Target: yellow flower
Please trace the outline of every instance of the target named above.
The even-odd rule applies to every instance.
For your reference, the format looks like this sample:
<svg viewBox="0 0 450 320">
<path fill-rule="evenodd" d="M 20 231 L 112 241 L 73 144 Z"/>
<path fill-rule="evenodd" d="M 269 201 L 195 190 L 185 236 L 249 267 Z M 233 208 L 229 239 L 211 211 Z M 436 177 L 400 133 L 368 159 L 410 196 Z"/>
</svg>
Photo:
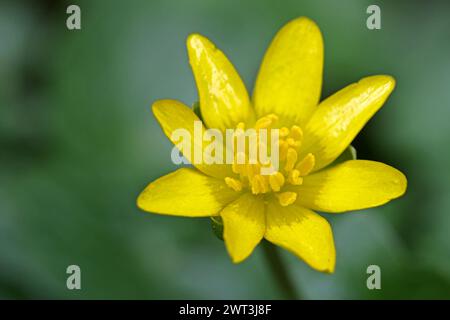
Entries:
<svg viewBox="0 0 450 320">
<path fill-rule="evenodd" d="M 162 214 L 194 217 L 221 216 L 224 226 L 224 242 L 233 262 L 238 263 L 248 257 L 263 238 L 292 252 L 313 268 L 325 272 L 333 272 L 335 267 L 335 249 L 331 227 L 326 219 L 313 211 L 336 213 L 379 206 L 404 194 L 407 183 L 405 176 L 394 168 L 379 162 L 360 160 L 350 160 L 333 166 L 329 166 L 349 145 L 365 124 L 383 104 L 394 88 L 396 82 L 391 76 L 381 75 L 367 77 L 342 89 L 319 104 L 322 81 L 323 57 L 323 43 L 320 31 L 316 24 L 307 18 L 301 17 L 288 23 L 277 33 L 264 57 L 251 100 L 239 75 L 225 55 L 203 36 L 196 34 L 190 35 L 187 40 L 188 55 L 197 85 L 203 122 L 206 128 L 216 128 L 223 131 L 228 128 L 280 128 L 280 170 L 269 176 L 260 175 L 255 168 L 260 165 L 216 164 L 194 164 L 195 168 L 181 168 L 149 184 L 139 197 L 137 203 L 140 208 L 146 211 Z M 168 138 L 179 127 L 193 133 L 195 121 L 200 121 L 192 109 L 175 100 L 160 100 L 153 104 L 153 111 Z"/>
</svg>

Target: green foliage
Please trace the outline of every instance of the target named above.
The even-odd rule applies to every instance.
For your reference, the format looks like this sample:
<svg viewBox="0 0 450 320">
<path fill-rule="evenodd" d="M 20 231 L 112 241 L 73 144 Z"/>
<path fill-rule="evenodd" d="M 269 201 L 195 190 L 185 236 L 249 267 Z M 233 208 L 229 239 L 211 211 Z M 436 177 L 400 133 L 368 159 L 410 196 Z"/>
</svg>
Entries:
<svg viewBox="0 0 450 320">
<path fill-rule="evenodd" d="M 307 298 L 333 299 L 346 298 L 448 298 L 450 278 L 450 214 L 450 169 L 449 137 L 450 99 L 450 44 L 448 37 L 449 2 L 434 3 L 382 1 L 382 30 L 370 31 L 365 27 L 366 5 L 360 1 L 284 1 L 255 0 L 183 1 L 78 1 L 82 11 L 82 30 L 68 31 L 61 16 L 66 10 L 63 4 L 24 6 L 12 1 L 0 3 L 0 203 L 0 298 L 58 298 L 239 299 L 279 298 L 258 249 L 245 263 L 233 266 L 221 242 L 210 236 L 210 219 L 188 219 L 148 214 L 136 209 L 136 196 L 151 181 L 173 170 L 170 160 L 171 145 L 147 108 L 153 100 L 165 98 L 193 101 L 198 98 L 184 46 L 187 33 L 205 32 L 230 58 L 251 90 L 264 51 L 278 27 L 294 17 L 304 15 L 313 18 L 322 30 L 325 43 L 323 98 L 366 75 L 385 73 L 396 77 L 397 87 L 383 108 L 367 125 L 354 143 L 360 158 L 385 162 L 405 172 L 409 180 L 408 191 L 402 199 L 378 208 L 361 212 L 325 216 L 332 223 L 337 250 L 337 269 L 334 275 L 321 275 L 287 252 L 281 252 L 289 261 L 290 270 Z M 370 264 L 379 264 L 382 272 L 382 290 L 369 292 L 365 286 L 366 268 Z M 83 290 L 76 292 L 65 289 L 66 266 L 80 264 Z"/>
</svg>

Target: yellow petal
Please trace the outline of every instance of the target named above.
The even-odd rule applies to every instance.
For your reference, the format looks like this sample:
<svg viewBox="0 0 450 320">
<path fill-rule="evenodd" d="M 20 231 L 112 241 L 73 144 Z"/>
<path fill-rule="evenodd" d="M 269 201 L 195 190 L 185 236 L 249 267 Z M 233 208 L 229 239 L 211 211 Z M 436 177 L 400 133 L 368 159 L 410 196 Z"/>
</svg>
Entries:
<svg viewBox="0 0 450 320">
<path fill-rule="evenodd" d="M 196 82 L 199 96 L 201 113 L 207 127 L 223 130 L 227 128 L 235 128 L 239 122 L 249 123 L 249 119 L 253 119 L 253 110 L 250 104 L 247 90 L 239 75 L 227 57 L 206 38 L 197 34 L 191 34 L 187 40 L 187 46 L 189 58 L 192 69 Z"/>
<path fill-rule="evenodd" d="M 342 212 L 352 210 L 357 210 L 381 205 L 404 194 L 407 186 L 407 181 L 405 176 L 401 172 L 394 168 L 385 164 L 378 162 L 362 160 L 350 160 L 324 170 L 304 177 L 303 185 L 295 187 L 295 191 L 299 193 L 297 203 L 303 206 L 316 210 L 326 212 Z"/>
<path fill-rule="evenodd" d="M 268 204 L 266 219 L 266 229 L 265 238 L 269 241 L 286 249 L 305 261 L 311 267 L 319 271 L 328 272 L 333 272 L 335 265 L 335 250 L 333 236 L 331 228 L 326 219 L 312 211 L 294 204 L 286 207 L 283 207 L 274 201 Z"/>
<path fill-rule="evenodd" d="M 282 124 L 289 126 L 293 124 L 303 125 L 310 116 L 319 102 L 322 82 L 323 56 L 323 42 L 320 30 L 312 20 L 304 17 L 300 17 L 288 23 L 277 33 L 265 55 L 258 75 L 253 96 L 256 112 L 260 116 L 270 113 L 279 114 Z"/>
<path fill-rule="evenodd" d="M 223 181 L 207 176 L 196 170 L 191 168 L 183 168 L 160 178 L 149 184 L 139 196 L 137 202 L 138 207 L 145 211 L 162 214 L 193 217 L 200 217 L 217 215 L 222 208 L 237 198 L 239 194 L 226 186 Z"/>
<path fill-rule="evenodd" d="M 248 257 L 264 236 L 265 228 L 264 204 L 262 200 L 248 193 L 243 195 L 238 199 L 223 209 L 220 214 L 223 220 L 224 228 L 224 240 L 228 251 L 234 263 L 239 263 Z"/>
<path fill-rule="evenodd" d="M 184 155 L 190 163 L 193 163 L 195 167 L 204 173 L 210 176 L 223 179 L 228 176 L 233 176 L 231 165 L 221 164 L 212 164 L 210 165 L 203 163 L 198 164 L 194 163 L 194 142 L 198 144 L 199 142 L 196 138 L 194 141 L 194 121 L 201 121 L 195 114 L 192 109 L 191 109 L 182 103 L 175 100 L 158 100 L 153 104 L 152 109 L 154 114 L 161 126 L 164 132 L 173 143 L 178 143 L 172 139 L 172 134 L 175 130 L 182 129 L 186 129 L 190 134 L 192 139 L 191 142 L 191 149 L 190 156 L 184 154 Z M 202 143 L 201 149 L 203 155 L 203 150 L 207 145 L 206 143 Z M 205 129 L 202 124 L 203 131 Z"/>
<path fill-rule="evenodd" d="M 311 153 L 316 157 L 315 172 L 334 161 L 348 146 L 354 138 L 367 122 L 381 107 L 392 91 L 395 86 L 395 81 L 392 77 L 380 75 L 364 78 L 357 83 L 350 85 L 336 93 L 322 102 L 314 113 L 304 129 L 304 142 L 302 148 L 302 156 Z"/>
</svg>

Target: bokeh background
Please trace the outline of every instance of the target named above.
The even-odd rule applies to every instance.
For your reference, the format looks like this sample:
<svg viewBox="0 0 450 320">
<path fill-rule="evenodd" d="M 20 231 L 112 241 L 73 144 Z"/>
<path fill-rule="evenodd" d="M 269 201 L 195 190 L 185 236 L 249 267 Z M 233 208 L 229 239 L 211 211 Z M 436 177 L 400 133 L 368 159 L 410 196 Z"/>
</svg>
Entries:
<svg viewBox="0 0 450 320">
<path fill-rule="evenodd" d="M 158 98 L 176 98 L 190 105 L 198 98 L 187 58 L 184 41 L 189 33 L 199 32 L 211 38 L 233 61 L 250 90 L 265 50 L 276 31 L 290 19 L 304 15 L 316 21 L 322 30 L 325 46 L 323 98 L 366 75 L 387 73 L 397 78 L 397 88 L 385 106 L 369 123 L 354 142 L 359 158 L 382 161 L 400 169 L 408 175 L 409 187 L 405 197 L 379 208 L 339 215 L 326 215 L 333 225 L 337 250 L 337 267 L 334 275 L 317 273 L 287 252 L 281 252 L 297 288 L 307 299 L 369 299 L 450 298 L 450 7 L 448 2 L 402 1 L 267 1 L 263 0 L 59 1 L 1 1 L 0 6 L 0 298 L 51 298 L 202 299 L 283 298 L 268 268 L 261 247 L 243 264 L 235 265 L 230 262 L 223 245 L 212 233 L 209 220 L 158 216 L 139 211 L 135 205 L 136 195 L 152 180 L 175 169 L 169 158 L 171 147 L 151 113 L 149 105 Z M 66 7 L 73 3 L 80 5 L 82 13 L 82 31 L 69 31 L 66 27 Z M 82 291 L 69 291 L 66 287 L 66 267 L 72 264 L 80 265 L 82 274 Z M 382 290 L 366 289 L 366 267 L 372 264 L 380 265 L 382 273 Z M 378 3 L 382 13 L 382 30 L 366 29 L 366 7 Z"/>
</svg>

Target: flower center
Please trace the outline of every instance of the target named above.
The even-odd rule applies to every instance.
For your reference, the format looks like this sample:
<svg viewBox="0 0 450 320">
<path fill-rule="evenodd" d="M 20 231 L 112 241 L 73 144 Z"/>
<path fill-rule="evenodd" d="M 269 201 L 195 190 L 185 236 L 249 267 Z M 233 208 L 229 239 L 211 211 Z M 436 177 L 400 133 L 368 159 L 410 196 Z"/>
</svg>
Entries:
<svg viewBox="0 0 450 320">
<path fill-rule="evenodd" d="M 237 177 L 226 177 L 225 182 L 229 187 L 238 192 L 247 189 L 255 195 L 261 194 L 267 196 L 270 194 L 274 195 L 282 206 L 287 206 L 295 202 L 297 198 L 297 193 L 292 191 L 286 191 L 285 188 L 290 185 L 297 186 L 303 184 L 303 177 L 309 174 L 314 167 L 315 163 L 315 158 L 313 154 L 309 153 L 303 159 L 299 159 L 299 152 L 302 144 L 303 132 L 300 127 L 295 125 L 290 128 L 285 127 L 277 128 L 276 124 L 278 120 L 277 116 L 272 113 L 257 120 L 253 128 L 258 134 L 261 129 L 266 129 L 268 132 L 267 136 L 271 136 L 270 131 L 274 129 L 279 129 L 278 139 L 274 145 L 278 150 L 278 170 L 274 170 L 269 174 L 261 174 L 261 168 L 268 167 L 273 167 L 271 161 L 263 163 L 261 163 L 259 158 L 257 161 L 252 160 L 250 152 L 256 152 L 256 149 L 269 150 L 271 145 L 267 139 L 261 140 L 257 134 L 256 144 L 257 148 L 246 148 L 244 154 L 239 151 L 235 152 L 234 161 L 231 168 Z M 245 127 L 244 123 L 239 123 L 236 128 L 235 139 L 243 134 Z"/>
</svg>

